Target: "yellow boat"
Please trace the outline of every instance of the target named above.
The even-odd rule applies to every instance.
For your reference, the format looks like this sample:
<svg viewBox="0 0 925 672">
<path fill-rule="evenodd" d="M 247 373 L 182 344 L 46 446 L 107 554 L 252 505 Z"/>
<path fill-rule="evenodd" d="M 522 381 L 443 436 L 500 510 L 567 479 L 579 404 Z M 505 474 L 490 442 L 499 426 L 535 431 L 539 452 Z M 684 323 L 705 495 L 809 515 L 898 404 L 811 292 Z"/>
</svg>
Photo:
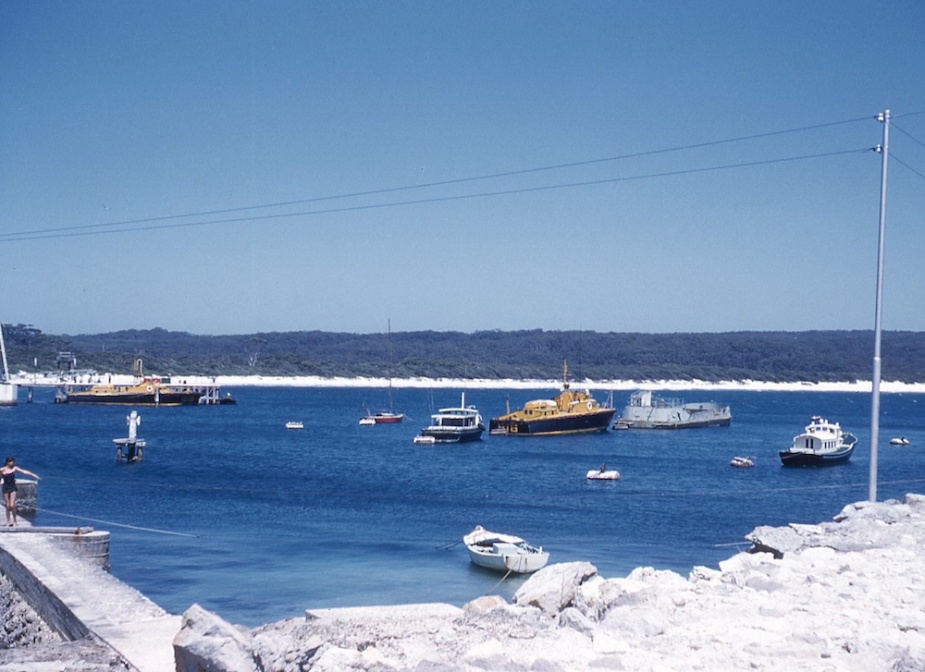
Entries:
<svg viewBox="0 0 925 672">
<path fill-rule="evenodd" d="M 588 390 L 572 390 L 567 378 L 567 363 L 563 362 L 563 387 L 561 392 L 551 400 L 547 399 L 528 401 L 523 408 L 492 419 L 489 424 L 489 435 L 526 436 L 601 432 L 606 430 L 616 410 L 610 405 L 602 405 L 593 398 Z"/>
<path fill-rule="evenodd" d="M 168 406 L 189 405 L 198 405 L 206 390 L 202 387 L 181 383 L 164 382 L 160 377 L 144 376 L 141 360 L 137 359 L 134 365 L 135 379 L 129 384 L 102 383 L 88 384 L 73 383 L 60 386 L 56 391 L 55 403 L 86 404 L 118 404 Z"/>
</svg>

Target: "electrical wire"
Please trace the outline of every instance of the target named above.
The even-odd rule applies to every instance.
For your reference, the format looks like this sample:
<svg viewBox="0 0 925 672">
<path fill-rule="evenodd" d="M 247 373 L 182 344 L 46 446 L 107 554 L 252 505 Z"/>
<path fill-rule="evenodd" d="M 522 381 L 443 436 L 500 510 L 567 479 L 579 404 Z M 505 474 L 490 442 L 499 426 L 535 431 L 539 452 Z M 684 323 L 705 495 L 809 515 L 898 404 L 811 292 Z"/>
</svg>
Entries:
<svg viewBox="0 0 925 672">
<path fill-rule="evenodd" d="M 924 143 L 894 123 L 891 123 L 891 129 L 898 130 L 910 139 L 915 142 L 921 146 L 925 147 L 925 143 Z"/>
<path fill-rule="evenodd" d="M 213 210 L 96 224 L 80 225 L 15 233 L 0 233 L 0 239 L 25 240 L 42 239 L 45 237 L 18 237 L 42 234 L 133 225 L 265 209 L 287 207 L 334 200 L 338 200 L 437 187 L 579 167 L 716 146 L 820 129 L 865 121 L 871 118 L 866 116 L 832 122 L 703 142 L 631 153 L 608 157 L 481 175 L 434 182 L 294 200 L 274 203 Z M 118 232 L 130 230 L 151 230 L 147 226 L 134 229 L 117 229 Z M 220 221 L 206 223 L 224 223 Z M 232 221 L 248 221 L 244 220 L 227 220 Z"/>
<path fill-rule="evenodd" d="M 921 178 L 925 180 L 925 175 L 914 168 L 907 163 L 903 161 L 895 155 L 892 151 L 889 158 L 903 166 L 910 171 Z"/>
<path fill-rule="evenodd" d="M 351 212 L 482 198 L 574 188 L 669 177 L 806 160 L 831 157 L 870 151 L 870 147 L 862 148 L 714 166 L 586 181 L 447 196 L 334 208 L 191 222 L 152 224 L 148 226 L 131 226 L 120 229 L 89 231 L 76 229 L 105 226 L 99 225 L 3 234 L 0 234 L 0 243 L 132 232 L 197 227 L 209 225 L 264 221 L 277 219 Z M 155 220 L 136 220 L 125 224 L 132 224 Z"/>
</svg>

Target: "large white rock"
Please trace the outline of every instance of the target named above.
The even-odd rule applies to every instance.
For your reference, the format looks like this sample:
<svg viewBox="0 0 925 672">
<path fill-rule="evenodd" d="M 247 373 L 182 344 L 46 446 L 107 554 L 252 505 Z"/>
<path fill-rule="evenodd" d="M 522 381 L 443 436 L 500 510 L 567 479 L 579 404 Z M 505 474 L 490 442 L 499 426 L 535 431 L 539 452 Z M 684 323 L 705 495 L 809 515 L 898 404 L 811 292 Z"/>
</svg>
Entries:
<svg viewBox="0 0 925 672">
<path fill-rule="evenodd" d="M 173 643 L 176 665 L 176 672 L 257 672 L 253 654 L 253 638 L 248 630 L 228 623 L 213 613 L 202 608 L 197 604 L 193 604 L 183 615 L 180 632 L 176 636 Z"/>
<path fill-rule="evenodd" d="M 513 597 L 513 603 L 522 606 L 535 606 L 547 613 L 553 615 L 572 605 L 583 582 L 597 574 L 596 568 L 588 562 L 574 562 L 548 565 L 531 576 L 516 592 Z"/>
</svg>

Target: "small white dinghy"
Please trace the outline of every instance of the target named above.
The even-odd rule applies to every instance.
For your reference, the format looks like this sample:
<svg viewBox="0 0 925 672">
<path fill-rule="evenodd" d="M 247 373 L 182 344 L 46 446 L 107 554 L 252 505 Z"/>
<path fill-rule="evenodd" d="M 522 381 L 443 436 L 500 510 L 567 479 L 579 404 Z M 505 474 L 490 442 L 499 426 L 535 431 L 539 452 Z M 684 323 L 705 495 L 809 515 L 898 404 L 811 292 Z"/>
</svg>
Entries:
<svg viewBox="0 0 925 672">
<path fill-rule="evenodd" d="M 890 445 L 909 445 L 909 440 L 904 437 L 895 437 L 890 440 Z"/>
<path fill-rule="evenodd" d="M 592 480 L 609 480 L 613 481 L 620 480 L 620 473 L 615 469 L 608 470 L 605 465 L 601 465 L 598 469 L 589 470 L 587 473 L 586 478 Z"/>
<path fill-rule="evenodd" d="M 549 553 L 532 546 L 520 537 L 489 531 L 478 525 L 462 539 L 469 553 L 471 561 L 478 566 L 499 571 L 525 574 L 534 572 L 547 565 Z"/>
</svg>

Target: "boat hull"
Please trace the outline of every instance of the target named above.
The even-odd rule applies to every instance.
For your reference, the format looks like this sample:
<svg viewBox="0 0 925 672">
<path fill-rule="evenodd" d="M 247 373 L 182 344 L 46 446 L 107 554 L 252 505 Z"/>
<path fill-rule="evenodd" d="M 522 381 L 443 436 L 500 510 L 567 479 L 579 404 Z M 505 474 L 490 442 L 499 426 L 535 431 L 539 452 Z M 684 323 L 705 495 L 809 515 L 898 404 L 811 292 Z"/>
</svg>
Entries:
<svg viewBox="0 0 925 672">
<path fill-rule="evenodd" d="M 518 554 L 484 554 L 468 549 L 472 564 L 494 571 L 524 574 L 536 572 L 548 563 L 548 553 Z"/>
<path fill-rule="evenodd" d="M 141 405 L 162 406 L 199 405 L 200 393 L 196 392 L 184 392 L 166 393 L 162 391 L 158 394 L 144 392 L 140 393 L 110 394 L 105 394 L 86 392 L 66 392 L 55 400 L 60 403 L 79 404 Z"/>
<path fill-rule="evenodd" d="M 374 424 L 394 424 L 401 423 L 404 418 L 404 414 L 382 413 L 380 414 L 375 414 L 371 416 L 374 421 Z"/>
<path fill-rule="evenodd" d="M 781 451 L 779 455 L 783 466 L 792 467 L 814 467 L 827 466 L 841 464 L 848 462 L 853 452 L 854 444 L 843 450 L 821 453 L 817 452 L 813 453 L 789 450 Z"/>
<path fill-rule="evenodd" d="M 422 436 L 432 437 L 436 443 L 460 443 L 471 442 L 480 440 L 484 429 L 479 427 L 460 431 L 453 431 L 443 428 L 426 428 L 421 431 Z"/>
<path fill-rule="evenodd" d="M 508 418 L 502 417 L 491 419 L 489 426 L 490 435 L 509 436 L 532 436 L 602 432 L 607 430 L 616 410 L 608 408 L 586 413 L 573 413 L 552 417 L 529 420 L 517 418 Z"/>
<path fill-rule="evenodd" d="M 547 565 L 549 553 L 528 544 L 519 537 L 491 532 L 479 526 L 462 538 L 472 563 L 486 569 L 502 572 L 525 574 L 534 572 Z"/>
</svg>

